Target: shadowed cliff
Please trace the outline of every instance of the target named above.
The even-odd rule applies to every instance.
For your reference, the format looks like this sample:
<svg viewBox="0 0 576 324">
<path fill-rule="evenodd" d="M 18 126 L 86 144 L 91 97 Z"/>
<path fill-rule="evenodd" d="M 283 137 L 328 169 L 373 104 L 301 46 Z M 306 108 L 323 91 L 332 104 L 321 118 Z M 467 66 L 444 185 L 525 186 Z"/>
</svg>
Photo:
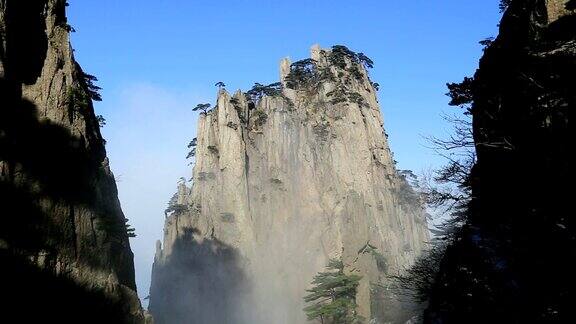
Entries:
<svg viewBox="0 0 576 324">
<path fill-rule="evenodd" d="M 447 250 L 432 290 L 427 316 L 428 323 L 493 323 L 574 322 L 576 315 L 573 308 L 576 286 L 574 259 L 576 255 L 576 230 L 570 187 L 574 174 L 569 157 L 573 151 L 569 120 L 576 103 L 576 15 L 565 7 L 569 1 L 555 0 L 530 0 L 526 1 L 512 1 L 501 22 L 499 36 L 485 51 L 471 87 L 474 140 L 477 154 L 477 161 L 470 175 L 471 200 L 467 207 L 465 224 Z"/>
<path fill-rule="evenodd" d="M 92 99 L 98 99 L 90 80 L 73 58 L 68 35 L 70 28 L 66 22 L 64 0 L 37 0 L 31 1 L 1 0 L 0 5 L 0 191 L 0 255 L 2 266 L 0 277 L 3 289 L 2 302 L 4 316 L 24 321 L 141 323 L 145 318 L 135 291 L 133 256 L 129 245 L 126 221 L 120 207 L 114 178 L 109 168 L 103 141 L 92 105 Z"/>
<path fill-rule="evenodd" d="M 235 249 L 215 239 L 205 239 L 199 242 L 194 237 L 195 231 L 191 229 L 186 229 L 174 246 L 172 254 L 165 260 L 157 259 L 154 265 L 153 272 L 154 281 L 150 291 L 150 299 L 149 310 L 155 317 L 155 323 L 249 323 L 242 305 L 249 296 L 248 292 L 249 286 L 247 279 L 240 267 L 240 257 Z"/>
</svg>

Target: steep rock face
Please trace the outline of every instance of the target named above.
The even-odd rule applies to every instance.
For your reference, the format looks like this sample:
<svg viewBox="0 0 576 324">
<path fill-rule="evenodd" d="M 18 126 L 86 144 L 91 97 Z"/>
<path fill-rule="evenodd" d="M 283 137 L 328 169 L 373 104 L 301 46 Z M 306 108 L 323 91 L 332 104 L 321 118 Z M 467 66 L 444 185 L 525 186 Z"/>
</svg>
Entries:
<svg viewBox="0 0 576 324">
<path fill-rule="evenodd" d="M 291 63 L 286 59 L 281 62 L 282 93 L 264 96 L 253 104 L 240 91 L 231 96 L 224 90 L 219 91 L 216 109 L 200 116 L 196 157 L 191 190 L 181 183 L 173 204 L 179 207 L 166 218 L 164 244 L 159 244 L 154 266 L 151 293 L 150 310 L 159 323 L 174 323 L 184 319 L 225 323 L 305 323 L 303 297 L 314 275 L 324 269 L 330 258 L 342 258 L 346 272 L 362 275 L 357 297 L 360 314 L 367 319 L 400 320 L 399 302 L 389 293 L 379 296 L 376 288 L 387 284 L 386 274 L 396 273 L 410 264 L 423 248 L 428 238 L 426 223 L 419 201 L 395 168 L 385 134 L 375 90 L 364 68 L 348 59 L 338 67 L 330 58 L 332 53 L 315 46 L 311 56 L 316 62 L 314 69 L 325 77 L 295 90 L 286 85 Z"/>
<path fill-rule="evenodd" d="M 574 148 L 569 131 L 569 119 L 576 103 L 576 16 L 570 6 L 574 7 L 574 1 L 560 0 L 512 1 L 501 22 L 499 36 L 486 50 L 474 79 L 472 90 L 473 100 L 472 108 L 474 139 L 477 152 L 477 160 L 470 177 L 473 195 L 468 210 L 468 220 L 458 240 L 449 247 L 442 263 L 440 273 L 432 294 L 427 316 L 430 323 L 483 323 L 574 322 L 576 317 L 573 307 L 576 289 L 574 259 L 576 255 L 576 230 L 567 180 L 573 178 L 574 171 L 569 158 Z"/>
<path fill-rule="evenodd" d="M 90 82 L 75 61 L 69 42 L 70 27 L 65 20 L 66 0 L 0 0 L 0 198 L 0 245 L 2 297 L 3 316 L 23 322 L 80 322 L 139 323 L 145 320 L 136 292 L 132 255 L 125 226 L 125 219 L 120 207 L 114 178 L 110 170 L 98 122 L 92 108 Z"/>
</svg>

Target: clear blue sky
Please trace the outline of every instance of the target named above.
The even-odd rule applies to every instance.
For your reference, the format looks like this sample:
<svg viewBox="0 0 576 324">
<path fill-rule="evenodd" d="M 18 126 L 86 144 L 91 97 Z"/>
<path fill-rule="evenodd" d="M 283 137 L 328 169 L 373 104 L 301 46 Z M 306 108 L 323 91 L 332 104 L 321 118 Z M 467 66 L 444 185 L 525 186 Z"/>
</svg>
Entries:
<svg viewBox="0 0 576 324">
<path fill-rule="evenodd" d="M 481 52 L 479 40 L 496 35 L 499 17 L 498 0 L 374 0 L 356 1 L 327 0 L 269 1 L 225 0 L 108 0 L 90 1 L 69 0 L 68 14 L 70 24 L 78 31 L 71 37 L 76 56 L 86 72 L 98 76 L 104 101 L 96 104 L 96 113 L 104 115 L 108 122 L 103 130 L 112 167 L 116 175 L 124 211 L 139 236 L 131 241 L 134 252 L 139 295 L 144 298 L 148 293 L 155 240 L 162 238 L 163 212 L 180 176 L 190 177 L 191 172 L 185 160 L 187 142 L 196 135 L 196 117 L 190 110 L 199 102 L 214 102 L 216 93 L 215 82 L 224 80 L 229 90 L 248 89 L 254 82 L 269 83 L 278 81 L 278 61 L 287 55 L 293 59 L 308 58 L 310 46 L 317 43 L 324 47 L 340 44 L 365 53 L 376 62 L 370 76 L 381 85 L 379 96 L 392 149 L 401 168 L 417 171 L 440 165 L 443 161 L 426 147 L 424 136 L 447 134 L 450 126 L 441 119 L 441 113 L 454 111 L 447 104 L 445 82 L 460 80 L 475 71 Z"/>
</svg>

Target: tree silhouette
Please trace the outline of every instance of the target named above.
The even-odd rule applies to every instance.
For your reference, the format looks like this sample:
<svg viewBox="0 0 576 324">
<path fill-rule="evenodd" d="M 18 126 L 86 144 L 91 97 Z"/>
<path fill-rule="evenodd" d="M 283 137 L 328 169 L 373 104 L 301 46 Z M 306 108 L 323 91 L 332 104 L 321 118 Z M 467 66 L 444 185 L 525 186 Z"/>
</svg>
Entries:
<svg viewBox="0 0 576 324">
<path fill-rule="evenodd" d="M 219 88 L 223 88 L 226 87 L 225 83 L 221 81 L 218 82 L 214 85 Z"/>
<path fill-rule="evenodd" d="M 178 193 L 175 193 L 171 198 L 169 202 L 167 207 L 164 212 L 166 217 L 170 214 L 172 213 L 179 214 L 188 211 L 188 206 L 181 204 L 178 203 Z"/>
<path fill-rule="evenodd" d="M 317 62 L 311 58 L 294 62 L 290 66 L 290 73 L 287 75 L 285 80 L 288 88 L 292 89 L 296 89 L 300 87 L 300 86 L 304 86 L 310 83 L 316 83 L 316 78 L 318 75 L 317 66 Z"/>
<path fill-rule="evenodd" d="M 98 123 L 100 127 L 102 127 L 106 125 L 106 119 L 101 115 L 97 115 L 96 118 Z"/>
<path fill-rule="evenodd" d="M 188 154 L 186 158 L 187 159 L 188 159 L 195 156 L 196 152 L 197 140 L 197 138 L 195 138 L 188 144 L 188 148 L 191 149 Z"/>
<path fill-rule="evenodd" d="M 202 112 L 202 113 L 206 114 L 211 107 L 211 104 L 207 103 L 203 104 L 198 104 L 194 109 L 193 107 L 193 111 L 196 111 L 201 110 Z"/>
<path fill-rule="evenodd" d="M 193 138 L 193 140 L 188 144 L 188 148 L 191 148 L 197 146 L 197 138 Z"/>
<path fill-rule="evenodd" d="M 304 297 L 305 302 L 313 304 L 303 309 L 309 320 L 319 320 L 323 324 L 345 324 L 360 323 L 361 317 L 357 314 L 356 293 L 361 277 L 356 275 L 346 275 L 343 270 L 344 266 L 342 260 L 331 259 L 328 264 L 327 271 L 318 273 L 314 278 L 312 282 L 313 288 L 306 291 L 310 293 Z"/>
<path fill-rule="evenodd" d="M 100 219 L 97 224 L 98 228 L 109 233 L 111 237 L 116 238 L 121 238 L 124 234 L 128 237 L 132 238 L 136 237 L 135 229 L 128 224 L 129 219 L 125 218 L 122 220 L 111 219 L 105 218 L 107 219 Z"/>
<path fill-rule="evenodd" d="M 83 72 L 83 77 L 86 84 L 87 90 L 89 94 L 91 99 L 95 101 L 102 101 L 102 98 L 99 92 L 102 89 L 93 83 L 98 81 L 97 77 L 94 76 Z"/>
<path fill-rule="evenodd" d="M 251 90 L 246 92 L 247 97 L 250 101 L 255 102 L 259 101 L 264 95 L 272 97 L 282 95 L 282 86 L 280 82 L 276 82 L 278 83 L 274 83 L 267 85 L 263 85 L 259 83 L 255 83 Z"/>
<path fill-rule="evenodd" d="M 341 45 L 334 45 L 328 57 L 328 61 L 333 65 L 347 71 L 354 76 L 355 79 L 360 80 L 363 78 L 363 75 L 358 67 L 359 64 L 362 64 L 366 70 L 373 68 L 374 62 L 368 57 L 363 53 L 357 53 L 349 49 L 345 46 Z M 348 60 L 352 64 L 348 67 Z"/>
<path fill-rule="evenodd" d="M 369 68 L 373 68 L 374 62 L 368 57 L 363 53 L 358 53 L 357 56 L 358 60 L 368 69 Z"/>
<path fill-rule="evenodd" d="M 353 62 L 359 62 L 358 58 L 356 53 L 349 49 L 345 46 L 341 45 L 334 45 L 331 52 L 329 56 L 329 61 L 334 65 L 340 68 L 345 69 L 347 65 L 346 58 L 347 58 Z"/>
<path fill-rule="evenodd" d="M 505 11 L 509 6 L 512 0 L 500 0 L 499 7 L 501 13 Z"/>
<path fill-rule="evenodd" d="M 446 84 L 449 91 L 446 95 L 451 98 L 449 105 L 454 106 L 459 106 L 466 109 L 466 113 L 470 113 L 470 105 L 473 101 L 472 93 L 473 89 L 474 79 L 470 77 L 465 77 L 463 81 L 459 83 L 448 83 Z"/>
<path fill-rule="evenodd" d="M 480 41 L 479 40 L 479 44 L 483 46 L 483 50 L 485 50 L 491 46 L 494 41 L 494 37 L 489 37 L 484 39 Z"/>
</svg>

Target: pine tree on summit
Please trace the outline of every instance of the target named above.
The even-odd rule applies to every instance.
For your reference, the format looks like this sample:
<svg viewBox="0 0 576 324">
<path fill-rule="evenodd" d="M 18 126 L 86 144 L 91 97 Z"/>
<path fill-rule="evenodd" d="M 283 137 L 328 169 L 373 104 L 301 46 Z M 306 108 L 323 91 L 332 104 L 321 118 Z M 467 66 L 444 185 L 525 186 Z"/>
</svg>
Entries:
<svg viewBox="0 0 576 324">
<path fill-rule="evenodd" d="M 305 301 L 313 304 L 303 309 L 309 320 L 318 320 L 323 324 L 354 324 L 359 323 L 362 319 L 356 312 L 357 305 L 355 299 L 358 285 L 361 277 L 356 275 L 345 275 L 343 269 L 343 262 L 339 260 L 331 259 L 327 267 L 327 271 L 318 273 L 314 278 L 312 282 L 314 286 L 308 290 L 309 294 L 304 297 Z"/>
</svg>

